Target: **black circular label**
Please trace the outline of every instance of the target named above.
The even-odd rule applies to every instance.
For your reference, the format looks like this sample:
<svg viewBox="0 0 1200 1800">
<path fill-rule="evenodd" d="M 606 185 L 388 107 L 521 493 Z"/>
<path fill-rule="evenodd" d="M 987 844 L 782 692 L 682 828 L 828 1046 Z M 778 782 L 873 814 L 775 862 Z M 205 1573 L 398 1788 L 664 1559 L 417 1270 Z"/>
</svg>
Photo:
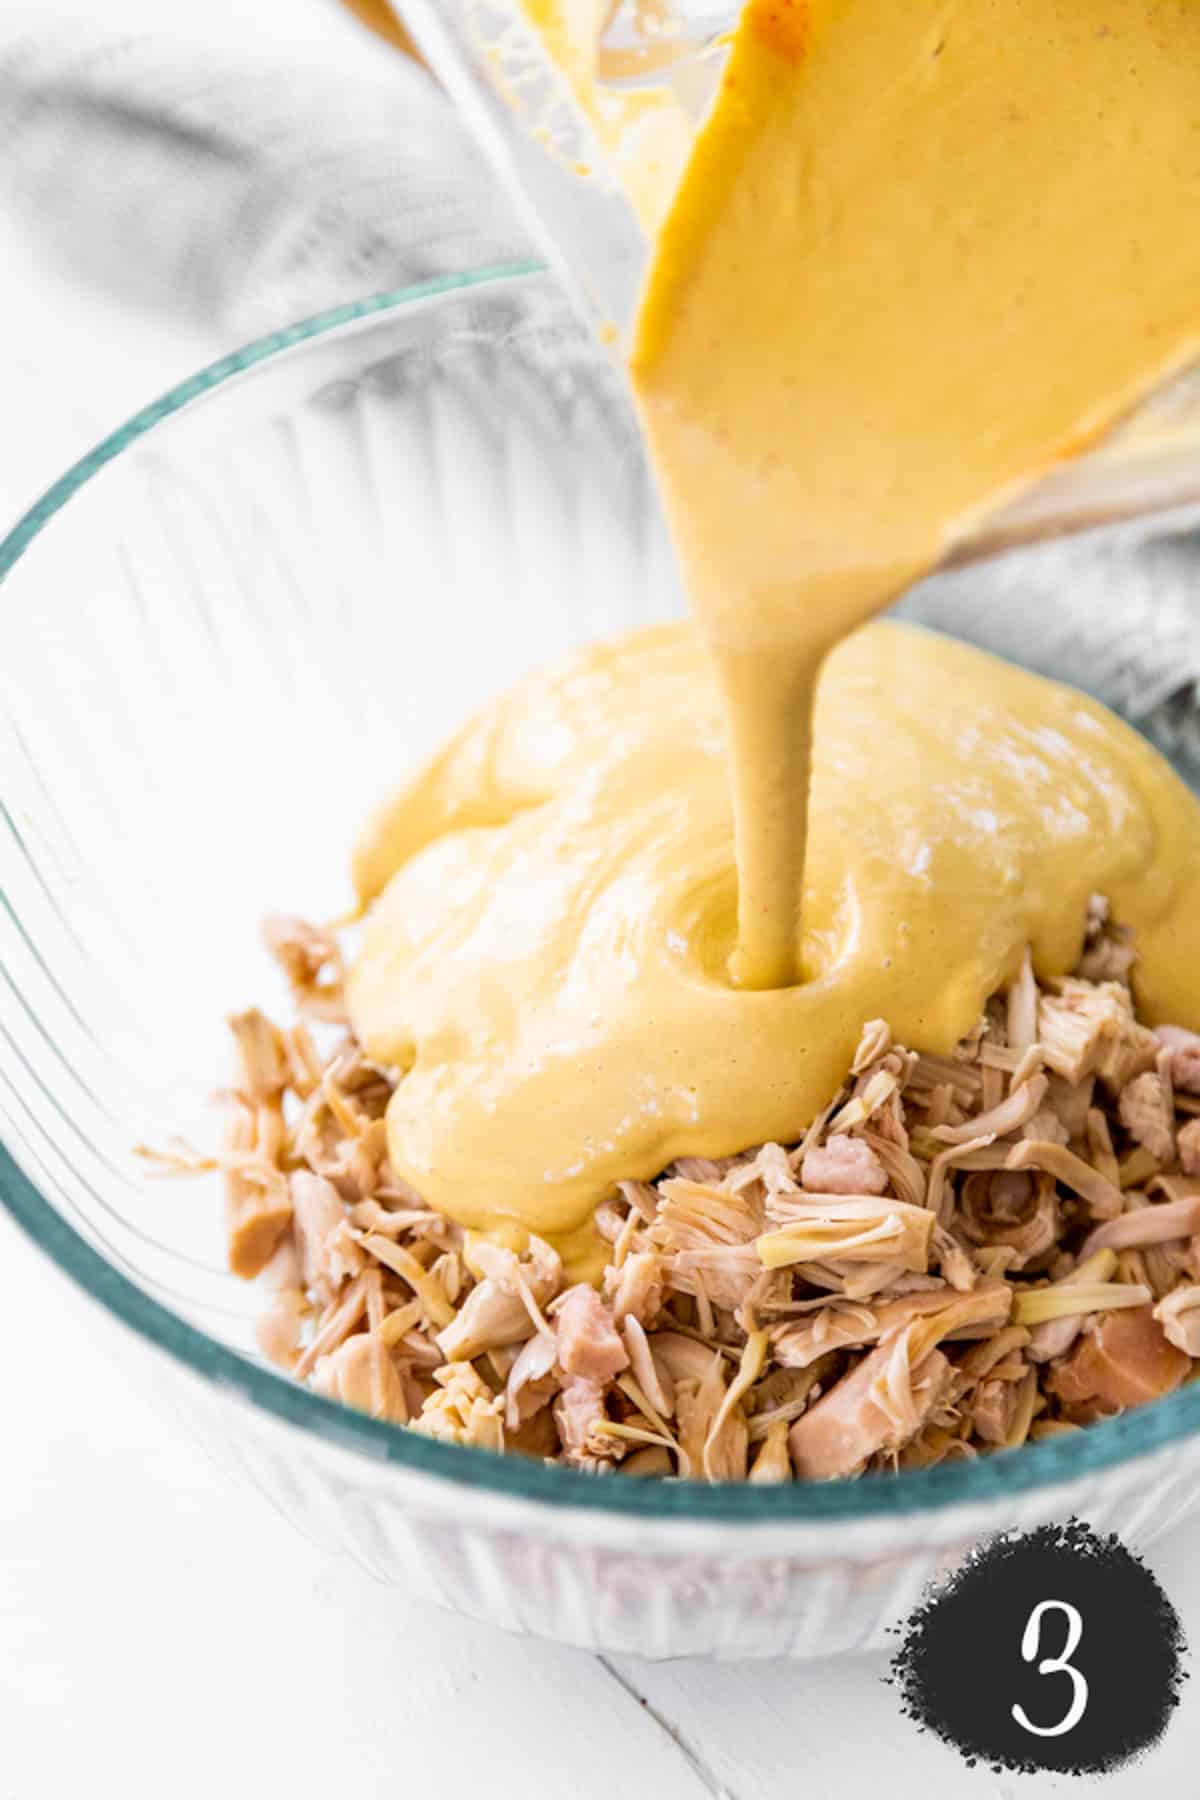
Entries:
<svg viewBox="0 0 1200 1800">
<path fill-rule="evenodd" d="M 1078 1520 L 1022 1535 L 1001 1537 L 982 1547 L 917 1610 L 905 1627 L 891 1673 L 907 1715 L 960 1751 L 968 1763 L 1024 1772 L 1050 1770 L 1080 1774 L 1109 1773 L 1158 1743 L 1178 1703 L 1187 1649 L 1178 1616 L 1151 1572 L 1115 1537 L 1100 1538 Z"/>
</svg>

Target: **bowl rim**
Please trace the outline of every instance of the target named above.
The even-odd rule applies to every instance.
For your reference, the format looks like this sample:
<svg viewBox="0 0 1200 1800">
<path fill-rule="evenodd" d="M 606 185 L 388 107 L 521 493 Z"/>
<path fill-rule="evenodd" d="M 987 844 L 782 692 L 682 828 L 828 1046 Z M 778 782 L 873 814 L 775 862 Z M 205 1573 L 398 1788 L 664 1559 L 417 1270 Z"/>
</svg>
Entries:
<svg viewBox="0 0 1200 1800">
<path fill-rule="evenodd" d="M 446 1443 L 371 1417 L 324 1398 L 218 1341 L 155 1300 L 104 1258 L 53 1206 L 0 1139 L 0 1206 L 72 1282 L 153 1348 L 293 1428 L 382 1464 L 502 1498 L 570 1511 L 585 1510 L 624 1519 L 771 1526 L 855 1523 L 887 1516 L 932 1514 L 953 1507 L 999 1501 L 1092 1476 L 1200 1433 L 1200 1382 L 1118 1418 L 1008 1452 L 852 1482 L 763 1485 L 605 1479 L 531 1459 Z M 69 500 L 110 461 L 184 410 L 247 373 L 321 337 L 349 336 L 402 312 L 448 306 L 479 289 L 552 283 L 544 263 L 528 259 L 448 276 L 336 306 L 254 340 L 202 368 L 141 409 L 66 470 L 0 540 L 0 584 Z"/>
</svg>

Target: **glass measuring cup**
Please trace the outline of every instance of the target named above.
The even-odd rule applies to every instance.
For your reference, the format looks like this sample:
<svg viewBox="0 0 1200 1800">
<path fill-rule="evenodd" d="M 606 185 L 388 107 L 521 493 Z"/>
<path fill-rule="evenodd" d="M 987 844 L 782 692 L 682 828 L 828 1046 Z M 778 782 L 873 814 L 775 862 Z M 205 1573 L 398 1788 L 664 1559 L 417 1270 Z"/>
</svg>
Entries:
<svg viewBox="0 0 1200 1800">
<path fill-rule="evenodd" d="M 615 349 L 634 320 L 640 286 L 650 258 L 651 234 L 629 184 L 629 158 L 614 150 L 612 122 L 623 108 L 660 104 L 679 124 L 679 137 L 668 151 L 682 168 L 688 140 L 708 107 L 739 10 L 736 0 L 576 0 L 570 42 L 549 50 L 546 35 L 533 21 L 537 0 L 375 0 L 393 8 L 460 109 L 583 313 Z M 1155 533 L 1188 528 L 1200 519 L 1200 371 L 1190 370 L 1157 392 L 1100 445 L 1069 459 L 983 520 L 949 560 L 961 566 L 1022 545 L 1080 532 L 1144 526 Z"/>
</svg>

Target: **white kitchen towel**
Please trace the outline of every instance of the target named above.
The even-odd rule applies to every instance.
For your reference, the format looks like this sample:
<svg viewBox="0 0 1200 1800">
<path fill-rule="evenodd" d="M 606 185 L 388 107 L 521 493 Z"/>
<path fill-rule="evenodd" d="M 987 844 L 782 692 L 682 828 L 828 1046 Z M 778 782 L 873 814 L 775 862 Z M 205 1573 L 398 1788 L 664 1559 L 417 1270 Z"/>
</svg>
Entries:
<svg viewBox="0 0 1200 1800">
<path fill-rule="evenodd" d="M 13 208 L 42 249 L 78 278 L 130 299 L 247 335 L 357 296 L 530 254 L 527 241 L 444 95 L 422 69 L 346 20 L 328 34 L 328 54 L 296 54 L 284 11 L 265 9 L 279 29 L 247 36 L 228 19 L 204 31 L 201 8 L 181 32 L 178 14 L 129 0 L 98 15 L 53 3 L 0 11 L 0 208 Z"/>
</svg>

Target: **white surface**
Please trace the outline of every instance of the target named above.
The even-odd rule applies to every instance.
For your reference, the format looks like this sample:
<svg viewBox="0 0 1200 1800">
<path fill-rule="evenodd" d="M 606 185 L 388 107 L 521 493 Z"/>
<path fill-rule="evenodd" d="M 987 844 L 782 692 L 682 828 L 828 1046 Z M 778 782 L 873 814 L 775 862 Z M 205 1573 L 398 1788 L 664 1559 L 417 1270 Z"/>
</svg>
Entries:
<svg viewBox="0 0 1200 1800">
<path fill-rule="evenodd" d="M 900 1717 L 880 1658 L 808 1667 L 608 1664 L 422 1610 L 304 1542 L 253 1497 L 235 1490 L 188 1442 L 184 1422 L 158 1418 L 96 1346 L 62 1279 L 2 1221 L 6 1354 L 0 1367 L 0 1800 L 62 1800 L 81 1791 L 138 1800 L 204 1800 L 218 1792 L 266 1800 L 364 1800 L 407 1793 L 593 1800 L 654 1793 L 657 1800 L 740 1800 L 853 1800 L 884 1785 L 890 1799 L 1081 1792 L 1068 1778 L 1016 1779 L 973 1770 Z M 24 248 L 0 235 L 0 342 L 22 345 L 0 361 L 0 510 L 4 524 L 53 474 L 136 405 L 225 347 L 70 290 Z M 1163 1748 L 1143 1766 L 1104 1784 L 1116 1800 L 1193 1790 L 1192 1753 L 1200 1743 L 1200 1680 L 1192 1682 Z M 1194 1641 L 1200 1644 L 1200 1526 L 1161 1545 L 1152 1560 Z"/>
<path fill-rule="evenodd" d="M 366 1800 L 403 1793 L 594 1800 L 654 1794 L 656 1800 L 858 1800 L 886 1781 L 889 1800 L 1081 1793 L 1071 1778 L 1001 1778 L 965 1765 L 900 1717 L 881 1657 L 807 1665 L 616 1664 L 501 1633 L 422 1608 L 306 1543 L 252 1495 L 239 1491 L 188 1442 L 183 1421 L 160 1418 L 89 1336 L 89 1321 L 56 1272 L 0 1221 L 0 1263 L 6 1269 L 8 1372 L 0 1378 L 5 1454 L 0 1489 L 0 1800 L 61 1800 L 83 1790 L 133 1800 L 204 1800 L 221 1791 L 269 1800 Z M 1200 1690 L 1194 1680 L 1164 1745 L 1142 1768 L 1104 1783 L 1115 1800 L 1194 1791 L 1193 1750 L 1200 1737 Z M 1200 1642 L 1200 1582 L 1194 1530 L 1170 1541 L 1151 1559 L 1195 1641 Z"/>
</svg>

